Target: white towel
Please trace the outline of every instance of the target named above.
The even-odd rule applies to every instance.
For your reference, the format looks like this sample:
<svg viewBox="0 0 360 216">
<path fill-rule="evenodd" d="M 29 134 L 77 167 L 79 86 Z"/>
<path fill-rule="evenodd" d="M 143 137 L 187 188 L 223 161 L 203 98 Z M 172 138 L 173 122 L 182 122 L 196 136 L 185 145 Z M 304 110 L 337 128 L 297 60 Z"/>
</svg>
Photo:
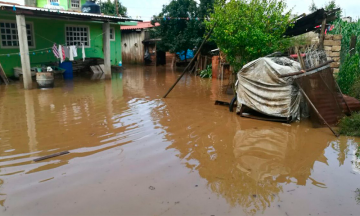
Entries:
<svg viewBox="0 0 360 216">
<path fill-rule="evenodd" d="M 72 46 L 73 58 L 74 56 L 74 58 L 78 56 L 77 53 L 77 47 L 76 46 Z"/>
<path fill-rule="evenodd" d="M 85 56 L 86 58 L 85 53 L 84 42 L 83 44 L 82 42 L 82 56 L 84 62 L 85 60 Z"/>
<path fill-rule="evenodd" d="M 72 61 L 74 60 L 73 53 L 72 48 L 73 50 L 73 46 L 70 46 L 69 49 L 69 60 Z"/>
<path fill-rule="evenodd" d="M 63 46 L 59 45 L 58 52 L 59 52 L 60 60 L 61 63 L 64 61 L 62 53 L 62 47 Z"/>
</svg>

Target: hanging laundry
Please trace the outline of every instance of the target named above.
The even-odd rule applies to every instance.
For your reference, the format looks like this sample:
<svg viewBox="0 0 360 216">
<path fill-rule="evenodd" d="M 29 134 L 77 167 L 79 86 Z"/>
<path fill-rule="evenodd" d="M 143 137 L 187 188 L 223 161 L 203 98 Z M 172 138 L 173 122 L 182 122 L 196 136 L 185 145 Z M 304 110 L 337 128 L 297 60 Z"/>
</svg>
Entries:
<svg viewBox="0 0 360 216">
<path fill-rule="evenodd" d="M 55 42 L 52 48 L 54 54 L 56 58 L 57 58 L 61 57 L 59 55 L 59 53 Z"/>
<path fill-rule="evenodd" d="M 62 54 L 63 62 L 65 59 L 65 55 L 64 46 L 62 46 Z"/>
<path fill-rule="evenodd" d="M 82 56 L 84 62 L 85 60 L 85 56 L 86 58 L 85 54 L 85 50 L 84 43 L 82 43 Z"/>
<path fill-rule="evenodd" d="M 72 61 L 74 60 L 72 49 L 72 46 L 70 46 L 69 49 L 69 60 Z"/>
<path fill-rule="evenodd" d="M 77 57 L 78 56 L 77 51 L 77 47 L 75 46 L 71 46 L 70 53 L 72 49 L 73 55 L 73 57 Z"/>
<path fill-rule="evenodd" d="M 68 58 L 69 60 L 70 56 L 69 46 L 63 46 L 63 49 L 65 53 L 65 58 Z"/>
<path fill-rule="evenodd" d="M 64 60 L 62 53 L 63 53 L 62 47 L 63 46 L 59 45 L 58 52 L 59 52 L 60 62 L 62 63 Z"/>
</svg>

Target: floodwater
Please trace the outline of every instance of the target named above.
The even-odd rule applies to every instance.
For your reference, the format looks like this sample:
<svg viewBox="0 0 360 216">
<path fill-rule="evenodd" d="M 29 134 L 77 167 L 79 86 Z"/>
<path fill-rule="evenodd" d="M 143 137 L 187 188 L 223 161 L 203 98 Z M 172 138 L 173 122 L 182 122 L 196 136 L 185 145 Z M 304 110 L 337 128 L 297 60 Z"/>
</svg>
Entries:
<svg viewBox="0 0 360 216">
<path fill-rule="evenodd" d="M 360 205 L 360 164 L 354 154 L 360 140 L 349 137 L 335 138 L 327 128 L 315 129 L 306 121 L 289 125 L 242 118 L 228 111 L 226 107 L 213 105 L 215 100 L 228 100 L 232 97 L 222 93 L 223 86 L 221 81 L 189 76 L 184 77 L 166 99 L 160 99 L 180 74 L 161 67 L 130 67 L 122 73 L 114 73 L 111 81 L 98 80 L 87 77 L 75 77 L 73 81 L 56 80 L 55 89 L 24 91 L 19 83 L 8 86 L 0 86 L 0 215 L 241 215 L 359 215 Z M 37 162 L 32 159 L 67 150 L 69 154 Z"/>
</svg>

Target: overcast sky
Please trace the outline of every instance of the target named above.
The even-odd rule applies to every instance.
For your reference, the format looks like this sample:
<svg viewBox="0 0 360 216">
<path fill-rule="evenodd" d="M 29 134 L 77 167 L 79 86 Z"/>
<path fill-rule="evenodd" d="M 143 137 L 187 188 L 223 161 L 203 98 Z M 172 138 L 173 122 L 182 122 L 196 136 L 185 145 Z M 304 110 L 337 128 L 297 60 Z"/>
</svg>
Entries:
<svg viewBox="0 0 360 216">
<path fill-rule="evenodd" d="M 134 18 L 139 17 L 145 21 L 149 20 L 152 16 L 161 12 L 162 5 L 167 4 L 171 1 L 169 0 L 120 0 L 124 6 L 128 7 L 128 15 Z M 336 0 L 336 2 L 344 11 L 343 15 L 347 16 L 351 16 L 354 18 L 358 18 L 360 15 L 360 0 Z M 305 13 L 309 13 L 308 8 L 312 1 L 313 0 L 287 0 L 288 8 L 290 9 L 292 8 L 294 13 L 298 14 Z M 330 0 L 315 0 L 317 6 L 320 7 L 325 6 L 323 5 Z"/>
</svg>

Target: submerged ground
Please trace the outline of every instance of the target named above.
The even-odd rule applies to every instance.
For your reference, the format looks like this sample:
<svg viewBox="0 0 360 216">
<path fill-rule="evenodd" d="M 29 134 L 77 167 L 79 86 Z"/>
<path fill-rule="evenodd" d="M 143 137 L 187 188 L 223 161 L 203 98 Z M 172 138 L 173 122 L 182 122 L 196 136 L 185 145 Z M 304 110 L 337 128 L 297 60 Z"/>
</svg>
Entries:
<svg viewBox="0 0 360 216">
<path fill-rule="evenodd" d="M 7 215 L 259 215 L 358 215 L 360 207 L 360 167 L 354 153 L 360 140 L 350 137 L 335 138 L 327 128 L 315 129 L 306 121 L 289 125 L 242 118 L 232 113 L 225 107 L 213 105 L 215 100 L 230 100 L 230 96 L 222 94 L 222 81 L 189 76 L 183 78 L 166 100 L 160 98 L 177 78 L 179 74 L 163 67 L 129 67 L 122 73 L 114 73 L 111 81 L 98 80 L 87 77 L 75 77 L 73 81 L 57 80 L 55 89 L 24 91 L 19 83 L 8 86 L 0 86 L 0 215 Z M 67 150 L 70 154 L 34 163 L 35 158 Z"/>
</svg>

